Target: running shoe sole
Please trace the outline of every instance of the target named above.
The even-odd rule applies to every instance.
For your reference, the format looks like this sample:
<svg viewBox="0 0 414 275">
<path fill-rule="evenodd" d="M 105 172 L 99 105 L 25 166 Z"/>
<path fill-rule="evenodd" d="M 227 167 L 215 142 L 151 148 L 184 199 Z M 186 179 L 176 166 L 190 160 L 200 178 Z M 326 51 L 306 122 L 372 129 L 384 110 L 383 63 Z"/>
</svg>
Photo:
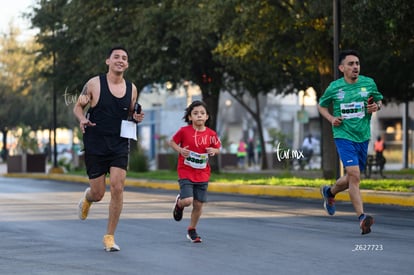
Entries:
<svg viewBox="0 0 414 275">
<path fill-rule="evenodd" d="M 107 252 L 115 252 L 120 251 L 120 247 L 115 243 L 114 238 L 113 236 L 109 235 L 105 235 L 103 239 L 104 249 Z"/>
<path fill-rule="evenodd" d="M 332 207 L 331 212 L 328 208 L 328 198 L 325 196 L 324 191 L 325 187 L 328 187 L 325 185 L 323 186 L 321 186 L 320 191 L 322 197 L 324 201 L 323 204 L 324 208 L 329 215 L 334 215 L 336 211 L 335 206 L 336 205 L 330 206 Z"/>
<path fill-rule="evenodd" d="M 177 220 L 177 222 L 182 220 L 183 216 L 183 210 L 185 209 L 183 209 L 176 211 L 177 207 L 178 200 L 180 199 L 180 194 L 178 194 L 175 201 L 173 209 L 173 217 L 176 222 Z"/>
<path fill-rule="evenodd" d="M 104 247 L 104 250 L 107 252 L 115 252 L 120 251 L 119 245 L 118 247 L 115 243 L 112 247 Z"/>
<path fill-rule="evenodd" d="M 374 223 L 374 218 L 371 216 L 366 216 L 364 220 L 363 219 L 360 225 L 361 230 L 362 230 L 361 234 L 363 235 L 367 234 L 371 232 L 371 227 Z"/>
<path fill-rule="evenodd" d="M 201 243 L 202 241 L 201 237 L 198 236 L 197 238 L 193 240 L 189 234 L 186 235 L 186 236 L 189 241 L 190 239 L 190 242 L 195 243 Z"/>
</svg>

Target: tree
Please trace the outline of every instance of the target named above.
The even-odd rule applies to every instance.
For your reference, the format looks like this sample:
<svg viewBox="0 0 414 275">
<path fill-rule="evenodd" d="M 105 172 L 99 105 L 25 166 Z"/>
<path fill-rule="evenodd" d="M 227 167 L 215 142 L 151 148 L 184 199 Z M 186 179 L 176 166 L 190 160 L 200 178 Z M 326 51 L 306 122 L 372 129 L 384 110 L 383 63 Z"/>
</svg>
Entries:
<svg viewBox="0 0 414 275">
<path fill-rule="evenodd" d="M 302 25 L 307 27 L 308 13 L 303 8 L 308 6 L 299 2 L 284 1 L 280 2 L 268 1 L 251 2 L 247 1 L 173 1 L 133 1 L 129 2 L 97 1 L 54 1 L 41 1 L 41 8 L 37 10 L 33 22 L 38 22 L 43 36 L 40 42 L 48 44 L 44 50 L 56 49 L 57 65 L 62 64 L 61 59 L 68 60 L 65 66 L 75 65 L 69 60 L 89 60 L 86 64 L 79 62 L 80 71 L 91 74 L 91 70 L 99 67 L 97 54 L 114 43 L 129 45 L 132 63 L 129 73 L 137 80 L 139 89 L 148 84 L 170 81 L 176 84 L 188 79 L 201 87 L 204 100 L 208 105 L 213 118 L 211 128 L 215 128 L 219 94 L 222 88 L 224 72 L 228 75 L 227 83 L 233 82 L 233 87 L 240 87 L 241 92 L 247 91 L 255 96 L 275 90 L 281 93 L 294 91 L 295 83 L 305 87 L 310 86 L 315 78 L 305 72 L 310 72 L 317 66 L 312 61 L 320 55 L 313 47 L 311 58 L 302 58 L 309 46 L 299 42 L 304 32 Z M 245 57 L 229 58 L 228 53 L 218 56 L 220 44 L 226 48 L 233 43 L 251 50 Z M 77 54 L 63 50 L 62 38 L 76 46 Z M 260 125 L 259 104 L 256 111 L 250 110 Z M 58 30 L 56 39 L 47 38 L 53 30 Z M 46 8 L 53 4 L 53 14 Z M 64 79 L 64 75 L 57 74 L 56 79 Z M 311 42 L 314 34 L 307 36 Z M 259 22 L 254 21 L 259 13 Z M 63 67 L 57 73 L 65 71 Z M 319 49 L 327 49 L 324 45 Z"/>
<path fill-rule="evenodd" d="M 343 7 L 343 31 L 344 41 L 343 46 L 350 46 L 358 49 L 362 55 L 362 70 L 374 78 L 386 101 L 407 102 L 414 99 L 414 64 L 412 61 L 414 58 L 414 20 L 411 13 L 414 9 L 414 2 L 405 0 L 386 1 L 384 0 L 374 1 L 370 0 L 358 1 L 352 0 L 348 5 Z M 355 25 L 364 27 L 358 28 L 354 28 Z"/>
<path fill-rule="evenodd" d="M 248 93 L 254 98 L 272 92 L 282 94 L 295 92 L 313 86 L 319 98 L 333 78 L 332 2 L 319 0 L 308 1 L 272 0 L 249 1 L 243 0 L 219 0 L 111 1 L 50 0 L 40 2 L 40 7 L 34 13 L 34 21 L 41 31 L 40 41 L 44 47 L 43 53 L 50 53 L 54 49 L 57 69 L 54 76 L 62 86 L 80 90 L 80 84 L 96 72 L 105 69 L 102 59 L 107 49 L 116 44 L 124 44 L 130 51 L 131 64 L 127 75 L 135 81 L 139 89 L 147 85 L 170 81 L 176 85 L 187 80 L 197 84 L 201 87 L 204 101 L 209 105 L 214 129 L 220 91 L 226 88 L 233 91 L 235 95 L 260 126 L 260 100 L 251 105 L 245 102 L 244 94 Z M 385 82 L 379 85 L 386 87 L 387 83 L 393 83 L 392 87 L 398 87 L 398 93 L 391 94 L 395 100 L 406 100 L 412 82 L 412 20 L 409 14 L 413 4 L 403 0 L 399 0 L 395 4 L 382 0 L 378 2 L 370 0 L 358 1 L 351 0 L 343 7 L 341 48 L 356 47 L 365 47 L 365 51 L 373 49 L 379 54 L 366 58 L 367 70 L 376 61 L 380 68 L 378 78 L 393 80 L 389 76 L 396 75 L 397 82 Z M 322 118 L 323 165 L 325 178 L 334 178 L 336 169 L 336 152 L 329 123 Z M 384 31 L 391 39 L 387 41 L 377 39 Z M 385 20 L 376 20 L 379 13 Z M 365 28 L 355 28 L 355 21 L 360 26 Z M 381 45 L 392 45 L 382 50 Z M 402 65 L 408 70 L 397 70 Z M 49 10 L 52 3 L 56 10 Z M 54 29 L 56 36 L 50 37 Z"/>
<path fill-rule="evenodd" d="M 218 71 L 219 65 L 212 59 L 212 51 L 216 46 L 217 41 L 214 30 L 210 30 L 198 19 L 206 17 L 205 5 L 197 1 L 148 1 L 144 3 L 140 1 L 121 2 L 105 1 L 55 1 L 42 1 L 40 8 L 36 9 L 32 21 L 34 26 L 39 27 L 41 31 L 37 41 L 45 45 L 42 53 L 46 54 L 55 53 L 56 62 L 55 79 L 69 82 L 66 73 L 70 66 L 79 65 L 80 71 L 88 75 L 94 74 L 102 68 L 104 64 L 102 60 L 103 52 L 116 44 L 126 45 L 129 50 L 131 65 L 128 71 L 128 76 L 132 77 L 137 84 L 139 90 L 149 84 L 170 81 L 177 85 L 183 81 L 188 80 L 199 85 L 202 89 L 203 99 L 209 107 L 209 111 L 213 118 L 211 127 L 215 129 L 216 121 L 214 116 L 217 112 L 219 93 L 221 85 L 221 75 Z M 67 50 L 62 39 L 67 43 L 75 44 L 77 53 Z M 88 60 L 89 62 L 75 64 L 72 60 Z M 54 40 L 49 36 L 55 32 Z"/>
<path fill-rule="evenodd" d="M 144 10 L 138 20 L 141 28 L 132 44 L 134 55 L 140 57 L 138 71 L 144 84 L 159 83 L 170 81 L 176 85 L 185 81 L 190 81 L 201 87 L 203 100 L 208 104 L 209 111 L 213 118 L 210 127 L 215 129 L 219 95 L 222 82 L 221 64 L 215 61 L 213 57 L 213 51 L 217 45 L 219 30 L 208 21 L 212 19 L 206 16 L 210 11 L 206 1 L 155 1 Z"/>
<path fill-rule="evenodd" d="M 76 1 L 53 0 L 40 2 L 40 7 L 36 8 L 31 16 L 33 26 L 41 30 L 36 40 L 43 45 L 42 54 L 50 59 L 51 52 L 55 52 L 56 64 L 55 78 L 60 85 L 80 89 L 79 83 L 83 83 L 89 77 L 104 69 L 105 64 L 102 60 L 109 48 L 115 45 L 125 45 L 129 51 L 131 65 L 126 76 L 134 79 L 139 90 L 149 84 L 170 81 L 176 84 L 180 83 L 184 80 L 189 80 L 197 84 L 202 88 L 204 100 L 210 101 L 211 113 L 215 113 L 219 93 L 221 74 L 216 73 L 217 64 L 212 60 L 212 50 L 217 45 L 213 30 L 205 34 L 206 27 L 199 22 L 199 18 L 205 18 L 203 4 L 198 1 L 149 1 L 144 2 L 140 1 Z M 67 75 L 74 71 L 74 67 L 78 68 L 74 78 L 68 79 Z M 204 74 L 215 81 L 204 82 Z M 83 73 L 83 81 L 78 81 Z"/>
<path fill-rule="evenodd" d="M 3 134 L 3 149 L 7 149 L 7 134 L 9 130 L 21 124 L 31 125 L 33 129 L 40 129 L 44 120 L 43 113 L 34 113 L 33 110 L 38 109 L 44 109 L 45 102 L 43 97 L 38 97 L 37 100 L 32 101 L 33 95 L 33 89 L 36 77 L 35 76 L 36 67 L 34 65 L 34 56 L 31 51 L 37 46 L 31 41 L 22 42 L 17 39 L 21 31 L 12 25 L 10 25 L 9 32 L 1 37 L 0 42 L 0 98 L 2 102 L 2 107 L 0 111 L 1 130 Z"/>
<path fill-rule="evenodd" d="M 303 1 L 256 1 L 252 2 L 244 1 L 226 1 L 221 7 L 216 9 L 228 26 L 222 36 L 218 47 L 215 51 L 216 57 L 223 65 L 225 73 L 229 75 L 228 87 L 236 100 L 249 112 L 256 122 L 262 146 L 265 149 L 261 124 L 259 95 L 268 93 L 287 94 L 311 87 L 315 88 L 319 96 L 332 79 L 331 55 L 332 43 L 328 34 L 329 24 L 326 8 L 322 8 L 313 2 Z M 326 161 L 327 177 L 333 177 L 335 167 L 331 157 Z M 335 155 L 335 147 L 329 145 L 326 156 Z M 254 104 L 249 104 L 246 92 L 254 99 Z M 266 168 L 267 163 L 264 159 L 262 168 Z M 332 140 L 330 133 L 325 140 Z"/>
<path fill-rule="evenodd" d="M 78 85 L 77 81 L 79 77 L 78 66 L 79 59 L 76 55 L 76 44 L 72 42 L 67 33 L 66 19 L 64 15 L 67 3 L 67 0 L 53 0 L 49 1 L 41 0 L 39 5 L 33 8 L 33 12 L 25 15 L 31 19 L 32 26 L 40 29 L 35 38 L 37 43 L 40 45 L 33 54 L 36 56 L 37 75 L 42 82 L 38 87 L 42 87 L 42 93 L 50 100 L 48 105 L 61 111 L 56 113 L 56 127 L 72 127 L 75 123 L 75 118 L 66 115 L 70 110 L 68 103 L 67 97 L 72 96 L 76 93 Z M 52 129 L 54 124 L 52 114 L 52 108 L 49 109 L 50 119 L 47 126 Z"/>
</svg>

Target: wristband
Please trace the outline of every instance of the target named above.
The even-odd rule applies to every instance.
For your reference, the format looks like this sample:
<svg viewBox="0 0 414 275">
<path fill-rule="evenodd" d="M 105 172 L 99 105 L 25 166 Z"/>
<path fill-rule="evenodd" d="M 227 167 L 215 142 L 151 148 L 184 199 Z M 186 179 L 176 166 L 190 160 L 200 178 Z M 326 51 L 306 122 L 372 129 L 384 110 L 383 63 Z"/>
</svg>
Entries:
<svg viewBox="0 0 414 275">
<path fill-rule="evenodd" d="M 382 104 L 380 103 L 376 103 L 378 110 L 380 110 L 382 106 Z"/>
</svg>

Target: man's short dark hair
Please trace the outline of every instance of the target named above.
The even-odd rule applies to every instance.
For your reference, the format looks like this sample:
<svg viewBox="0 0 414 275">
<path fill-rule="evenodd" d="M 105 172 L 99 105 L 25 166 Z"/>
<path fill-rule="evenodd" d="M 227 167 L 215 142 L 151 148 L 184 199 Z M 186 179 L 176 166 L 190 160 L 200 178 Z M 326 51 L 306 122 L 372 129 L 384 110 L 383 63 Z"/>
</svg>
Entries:
<svg viewBox="0 0 414 275">
<path fill-rule="evenodd" d="M 129 54 L 125 47 L 118 45 L 120 46 L 115 46 L 113 47 L 108 51 L 107 58 L 111 58 L 110 57 L 113 52 L 113 51 L 117 50 L 121 50 L 125 51 L 128 57 L 129 57 Z"/>
<path fill-rule="evenodd" d="M 358 57 L 359 60 L 360 56 L 358 52 L 359 51 L 353 50 L 344 50 L 340 52 L 339 57 L 339 64 L 341 64 L 344 59 L 348 56 L 350 55 Z"/>
</svg>

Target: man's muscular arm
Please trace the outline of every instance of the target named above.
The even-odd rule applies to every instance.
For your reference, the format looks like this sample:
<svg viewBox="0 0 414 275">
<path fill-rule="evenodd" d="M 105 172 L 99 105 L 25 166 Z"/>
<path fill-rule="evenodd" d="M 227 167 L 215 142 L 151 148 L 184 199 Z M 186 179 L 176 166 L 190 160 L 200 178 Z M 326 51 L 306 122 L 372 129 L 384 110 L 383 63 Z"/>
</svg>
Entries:
<svg viewBox="0 0 414 275">
<path fill-rule="evenodd" d="M 90 104 L 92 98 L 92 94 L 89 87 L 90 83 L 90 81 L 88 81 L 84 86 L 81 93 L 78 98 L 77 102 L 75 104 L 73 111 L 74 114 L 80 123 L 80 129 L 84 134 L 86 126 L 95 126 L 95 123 L 92 123 L 89 119 L 85 117 L 84 110 L 85 107 L 89 104 Z"/>
</svg>

